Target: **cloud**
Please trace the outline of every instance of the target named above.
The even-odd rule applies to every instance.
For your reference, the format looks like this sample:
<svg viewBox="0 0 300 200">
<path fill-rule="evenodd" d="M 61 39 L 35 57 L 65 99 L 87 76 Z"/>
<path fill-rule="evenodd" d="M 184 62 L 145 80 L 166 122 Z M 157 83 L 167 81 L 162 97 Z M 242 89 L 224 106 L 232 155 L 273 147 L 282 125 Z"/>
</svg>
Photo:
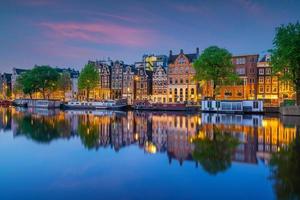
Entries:
<svg viewBox="0 0 300 200">
<path fill-rule="evenodd" d="M 47 22 L 43 22 L 38 25 L 44 28 L 47 34 L 51 36 L 65 40 L 75 40 L 95 43 L 100 44 L 109 44 L 125 46 L 134 46 L 134 47 L 150 45 L 155 39 L 155 31 L 145 29 L 129 27 L 128 26 L 105 22 L 86 23 L 76 22 L 70 22 L 62 23 L 64 22 L 55 23 Z"/>
</svg>

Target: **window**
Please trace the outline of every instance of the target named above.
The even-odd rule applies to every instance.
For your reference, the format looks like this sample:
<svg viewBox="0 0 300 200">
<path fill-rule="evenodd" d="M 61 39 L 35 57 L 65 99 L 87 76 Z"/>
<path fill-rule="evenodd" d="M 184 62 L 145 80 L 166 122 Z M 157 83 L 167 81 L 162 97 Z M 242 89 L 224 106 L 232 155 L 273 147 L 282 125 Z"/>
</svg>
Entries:
<svg viewBox="0 0 300 200">
<path fill-rule="evenodd" d="M 278 82 L 278 78 L 279 77 L 276 76 L 272 77 L 272 81 L 273 83 L 277 83 Z"/>
<path fill-rule="evenodd" d="M 236 72 L 238 73 L 236 74 L 243 75 L 245 74 L 245 68 L 237 68 Z"/>
<path fill-rule="evenodd" d="M 191 89 L 191 94 L 194 95 L 194 88 Z"/>
<path fill-rule="evenodd" d="M 267 77 L 266 78 L 266 83 L 269 84 L 271 83 L 271 77 L 269 76 Z"/>
<path fill-rule="evenodd" d="M 258 103 L 259 102 L 255 101 L 253 103 L 253 108 L 257 109 L 258 107 Z"/>
<path fill-rule="evenodd" d="M 244 58 L 237 58 L 236 60 L 236 64 L 245 64 L 246 63 L 246 59 Z"/>
<path fill-rule="evenodd" d="M 265 73 L 269 75 L 271 74 L 271 68 L 266 68 Z"/>
<path fill-rule="evenodd" d="M 260 85 L 259 88 L 259 93 L 264 93 L 264 86 Z"/>
<path fill-rule="evenodd" d="M 174 83 L 173 82 L 171 77 L 169 80 L 170 84 Z"/>
<path fill-rule="evenodd" d="M 270 93 L 271 92 L 270 85 L 267 85 L 265 91 L 266 93 Z"/>
<path fill-rule="evenodd" d="M 180 83 L 183 84 L 183 79 L 180 79 Z"/>
<path fill-rule="evenodd" d="M 277 86 L 273 86 L 272 91 L 273 93 L 277 93 L 278 89 Z"/>
<path fill-rule="evenodd" d="M 262 69 L 259 69 L 259 75 L 264 75 L 264 69 L 260 68 Z"/>
</svg>

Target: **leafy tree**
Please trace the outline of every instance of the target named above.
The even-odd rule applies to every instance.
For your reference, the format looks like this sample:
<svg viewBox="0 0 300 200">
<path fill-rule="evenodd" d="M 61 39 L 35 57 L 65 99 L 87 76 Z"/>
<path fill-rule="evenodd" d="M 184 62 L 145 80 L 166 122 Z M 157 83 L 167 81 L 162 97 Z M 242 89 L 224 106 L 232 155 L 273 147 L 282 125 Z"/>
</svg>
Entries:
<svg viewBox="0 0 300 200">
<path fill-rule="evenodd" d="M 37 90 L 41 92 L 43 96 L 44 99 L 46 99 L 46 95 L 47 91 L 52 91 L 57 88 L 57 82 L 59 78 L 59 73 L 53 68 L 49 66 L 35 66 L 31 71 L 31 75 L 36 85 Z"/>
<path fill-rule="evenodd" d="M 60 76 L 58 80 L 58 88 L 62 90 L 63 92 L 64 99 L 63 99 L 65 102 L 65 95 L 66 91 L 68 91 L 71 87 L 71 80 L 70 73 L 66 71 L 64 71 Z"/>
<path fill-rule="evenodd" d="M 32 100 L 32 94 L 37 91 L 37 81 L 33 78 L 31 70 L 23 73 L 18 77 L 16 87 L 15 89 L 17 90 L 21 90 L 25 95 L 29 95 Z"/>
<path fill-rule="evenodd" d="M 225 171 L 231 166 L 231 157 L 235 149 L 239 143 L 237 139 L 230 135 L 230 133 L 222 133 L 220 130 L 214 129 L 212 134 L 213 134 L 212 139 L 208 138 L 201 139 L 197 139 L 194 141 L 195 147 L 194 151 L 192 155 L 194 159 L 200 163 L 204 170 L 211 174 L 215 175 L 220 172 Z"/>
<path fill-rule="evenodd" d="M 217 90 L 219 86 L 229 84 L 235 83 L 239 80 L 238 76 L 235 72 L 235 70 L 231 60 L 233 56 L 226 49 L 220 48 L 216 46 L 212 46 L 205 49 L 199 58 L 195 61 L 194 66 L 196 73 L 196 80 L 201 81 L 213 81 L 213 98 L 215 99 Z"/>
<path fill-rule="evenodd" d="M 79 89 L 84 90 L 86 90 L 86 99 L 89 100 L 89 96 L 90 90 L 91 90 L 97 87 L 99 82 L 99 74 L 96 68 L 93 64 L 87 64 L 83 69 L 80 74 L 78 81 L 78 85 Z"/>
<path fill-rule="evenodd" d="M 291 81 L 296 89 L 297 105 L 300 105 L 300 24 L 298 21 L 295 25 L 291 23 L 287 25 L 283 25 L 277 28 L 276 29 L 276 34 L 273 43 L 274 47 L 271 51 L 271 63 L 273 67 L 274 72 L 277 73 L 279 72 L 282 76 L 281 75 L 281 79 L 285 81 Z"/>
</svg>

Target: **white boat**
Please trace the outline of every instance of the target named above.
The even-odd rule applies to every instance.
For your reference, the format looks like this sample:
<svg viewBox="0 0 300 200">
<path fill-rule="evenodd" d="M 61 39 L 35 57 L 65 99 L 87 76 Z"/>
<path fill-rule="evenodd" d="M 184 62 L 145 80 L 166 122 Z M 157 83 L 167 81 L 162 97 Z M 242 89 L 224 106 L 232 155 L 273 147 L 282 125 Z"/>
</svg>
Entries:
<svg viewBox="0 0 300 200">
<path fill-rule="evenodd" d="M 214 112 L 233 113 L 263 113 L 263 101 L 259 100 L 232 100 L 234 101 L 226 100 L 203 100 L 201 103 L 201 111 L 206 112 Z"/>
<path fill-rule="evenodd" d="M 110 100 L 105 100 L 103 101 L 95 101 L 91 102 L 83 101 L 82 102 L 78 101 L 71 101 L 66 104 L 64 104 L 64 107 L 67 109 L 121 109 L 126 107 L 128 105 L 125 103 L 120 101 Z"/>
<path fill-rule="evenodd" d="M 28 107 L 37 108 L 44 108 L 49 109 L 60 108 L 61 105 L 61 101 L 55 100 L 36 99 L 31 99 L 33 100 L 28 100 L 28 104 L 27 105 Z"/>
</svg>

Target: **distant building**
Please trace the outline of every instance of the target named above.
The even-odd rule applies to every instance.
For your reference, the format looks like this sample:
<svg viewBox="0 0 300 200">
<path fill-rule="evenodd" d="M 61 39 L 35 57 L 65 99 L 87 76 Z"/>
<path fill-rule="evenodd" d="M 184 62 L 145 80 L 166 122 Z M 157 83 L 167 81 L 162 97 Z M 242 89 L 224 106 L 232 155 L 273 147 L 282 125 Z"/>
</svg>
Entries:
<svg viewBox="0 0 300 200">
<path fill-rule="evenodd" d="M 11 98 L 12 94 L 12 74 L 4 73 L 2 74 L 0 74 L 0 99 L 2 99 L 6 100 Z"/>
<path fill-rule="evenodd" d="M 178 55 L 173 55 L 171 50 L 170 52 L 168 64 L 168 103 L 183 103 L 187 101 L 193 102 L 197 102 L 199 98 L 198 97 L 198 85 L 194 78 L 195 74 L 196 76 L 196 72 L 193 66 L 193 62 L 198 58 L 199 54 L 199 49 L 197 48 L 195 53 L 189 54 L 185 54 L 182 49 Z"/>
<path fill-rule="evenodd" d="M 97 61 L 90 61 L 87 63 L 95 65 L 99 73 L 99 84 L 97 88 L 92 91 L 91 92 L 90 98 L 95 99 L 102 99 L 100 100 L 106 99 L 110 99 L 111 97 L 111 71 L 112 61 L 110 60 L 105 61 L 101 60 Z"/>
<path fill-rule="evenodd" d="M 111 98 L 114 99 L 121 99 L 122 97 L 123 80 L 124 64 L 122 61 L 114 61 L 111 67 Z"/>
<path fill-rule="evenodd" d="M 270 65 L 270 56 L 268 55 L 264 55 L 258 63 L 257 65 L 258 83 L 258 93 L 257 98 L 261 100 L 264 100 L 264 105 L 268 107 L 275 107 L 279 106 L 281 102 L 285 99 L 293 99 L 295 94 L 294 89 L 291 83 L 287 81 L 280 81 L 280 76 L 278 75 L 274 75 L 272 71 L 272 67 Z"/>
<path fill-rule="evenodd" d="M 13 68 L 12 73 L 11 85 L 12 89 L 12 96 L 14 99 L 19 98 L 23 95 L 23 94 L 18 91 L 17 92 L 16 86 L 17 80 L 20 75 L 25 72 L 29 70 L 25 69 Z"/>
<path fill-rule="evenodd" d="M 146 69 L 149 71 L 153 71 L 155 67 L 162 66 L 166 68 L 167 67 L 168 57 L 165 55 L 155 55 L 153 54 L 149 55 L 145 54 L 144 56 L 143 54 L 143 61 L 145 64 Z"/>
<path fill-rule="evenodd" d="M 145 65 L 142 63 L 136 63 L 136 68 L 137 72 L 135 80 L 136 86 L 136 100 L 149 100 L 152 94 L 152 79 L 153 71 L 151 71 L 147 70 Z"/>
<path fill-rule="evenodd" d="M 136 81 L 135 78 L 137 78 L 136 73 L 137 75 L 137 71 L 134 66 L 127 65 L 124 70 L 123 73 L 122 93 L 122 97 L 123 99 L 127 99 L 128 104 L 131 105 L 132 105 L 134 100 L 135 100 L 136 85 Z"/>
<path fill-rule="evenodd" d="M 251 55 L 247 55 L 233 56 L 232 58 L 232 62 L 235 67 L 236 72 L 243 81 L 243 86 L 244 84 L 243 91 L 244 91 L 243 98 L 246 99 L 256 99 L 257 93 L 257 71 L 256 69 L 259 56 L 258 54 L 255 54 Z"/>
<path fill-rule="evenodd" d="M 152 89 L 152 99 L 154 102 L 165 103 L 167 102 L 167 87 L 168 89 L 167 80 L 168 78 L 166 69 L 162 66 L 157 66 L 159 67 L 154 68 L 153 78 Z"/>
</svg>

